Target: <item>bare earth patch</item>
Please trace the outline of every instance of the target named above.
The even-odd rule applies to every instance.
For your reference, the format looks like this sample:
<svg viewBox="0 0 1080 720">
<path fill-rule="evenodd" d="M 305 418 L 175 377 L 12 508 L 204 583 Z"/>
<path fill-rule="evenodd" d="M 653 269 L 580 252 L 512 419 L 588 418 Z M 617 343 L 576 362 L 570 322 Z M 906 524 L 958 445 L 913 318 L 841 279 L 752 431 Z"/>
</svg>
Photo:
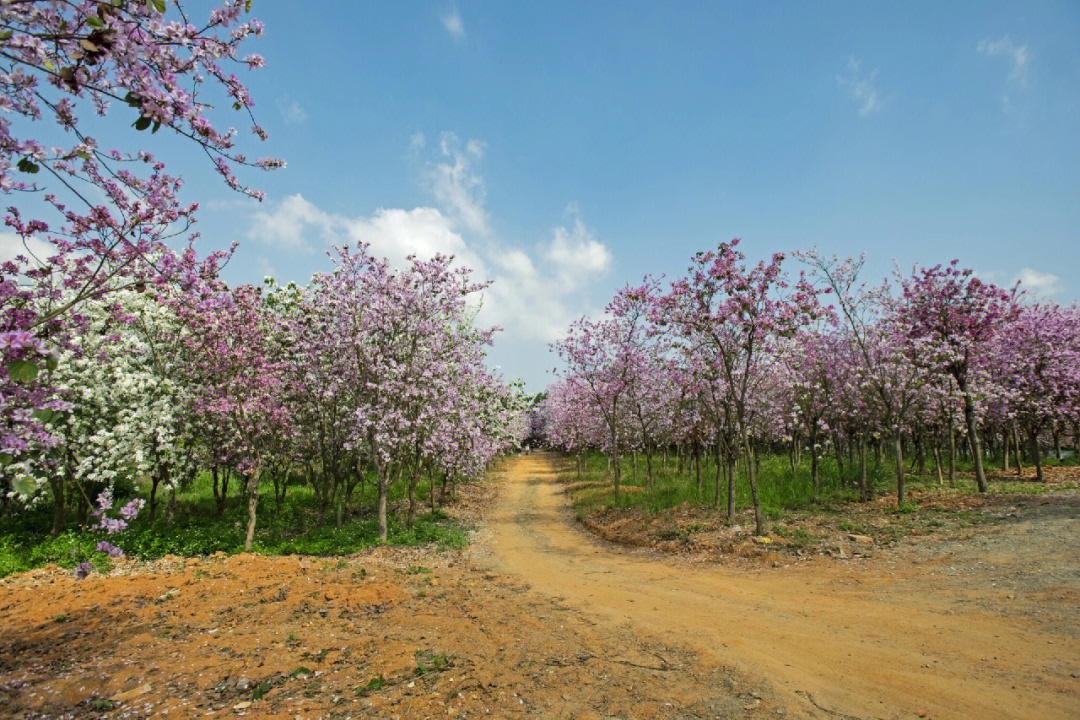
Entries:
<svg viewBox="0 0 1080 720">
<path fill-rule="evenodd" d="M 379 549 L 343 558 L 236 556 L 121 563 L 111 574 L 77 581 L 65 570 L 48 568 L 0 580 L 0 716 L 25 718 L 66 717 L 452 718 L 475 717 L 601 718 L 1076 717 L 1080 694 L 1080 494 L 1064 492 L 1010 498 L 939 498 L 954 519 L 926 534 L 878 532 L 869 543 L 847 540 L 852 561 L 821 555 L 817 545 L 793 548 L 790 537 L 774 536 L 775 548 L 742 541 L 747 557 L 717 564 L 676 537 L 630 551 L 598 543 L 575 524 L 548 457 L 534 454 L 503 466 L 497 503 L 490 486 L 459 490 L 455 516 L 483 522 L 472 546 L 465 550 Z M 894 517 L 936 516 L 928 495 L 916 513 Z M 867 521 L 882 508 L 866 507 Z"/>
<path fill-rule="evenodd" d="M 729 527 L 723 512 L 686 503 L 655 514 L 639 508 L 617 510 L 602 508 L 589 510 L 578 518 L 583 527 L 604 541 L 632 548 L 643 548 L 693 561 L 778 566 L 822 556 L 844 560 L 866 558 L 884 549 L 961 539 L 981 533 L 984 526 L 1000 525 L 1022 509 L 1080 503 L 1080 467 L 1054 467 L 1045 469 L 1046 482 L 1038 483 L 1031 468 L 1020 477 L 1014 472 L 990 475 L 991 482 L 1007 482 L 1021 491 L 976 495 L 943 488 L 939 490 L 912 489 L 906 494 L 910 512 L 898 512 L 895 495 L 885 495 L 873 501 L 847 504 L 831 512 L 793 511 L 767 523 L 770 530 L 765 538 L 753 538 L 753 514 L 751 508 L 743 508 Z M 572 498 L 583 492 L 597 492 L 604 483 L 570 481 L 560 486 Z M 1044 512 L 1053 515 L 1052 506 Z"/>
</svg>

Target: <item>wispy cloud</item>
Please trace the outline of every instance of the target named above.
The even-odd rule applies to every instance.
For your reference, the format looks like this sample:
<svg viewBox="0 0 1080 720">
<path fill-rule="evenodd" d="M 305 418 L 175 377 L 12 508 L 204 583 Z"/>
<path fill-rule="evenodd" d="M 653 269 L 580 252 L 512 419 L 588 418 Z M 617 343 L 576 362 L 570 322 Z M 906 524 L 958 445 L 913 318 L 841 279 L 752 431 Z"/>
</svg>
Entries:
<svg viewBox="0 0 1080 720">
<path fill-rule="evenodd" d="M 426 143 L 426 139 L 424 133 L 419 130 L 410 136 L 410 142 L 413 148 L 421 149 L 425 147 Z"/>
<path fill-rule="evenodd" d="M 307 120 L 307 113 L 297 100 L 289 96 L 285 95 L 277 98 L 276 103 L 277 108 L 286 124 L 300 124 Z"/>
<path fill-rule="evenodd" d="M 1036 299 L 1048 299 L 1062 292 L 1065 288 L 1061 278 L 1051 273 L 1043 272 L 1030 268 L 1023 268 L 1012 282 L 1019 282 L 1022 289 L 1026 290 Z"/>
<path fill-rule="evenodd" d="M 431 164 L 427 173 L 427 181 L 434 196 L 452 216 L 456 217 L 468 229 L 481 234 L 487 234 L 487 213 L 483 207 L 485 191 L 482 177 L 473 170 L 473 166 L 483 158 L 484 144 L 476 139 L 470 140 L 463 146 L 454 132 L 444 132 L 441 136 L 439 146 L 441 159 Z"/>
<path fill-rule="evenodd" d="M 988 57 L 1005 56 L 1011 60 L 1011 69 L 1009 75 L 1009 79 L 1016 82 L 1022 87 L 1026 86 L 1029 66 L 1032 56 L 1026 45 L 1017 45 L 1007 35 L 998 40 L 983 39 L 977 46 L 977 52 L 987 55 Z"/>
<path fill-rule="evenodd" d="M 1018 45 L 1012 41 L 1010 36 L 1006 35 L 998 40 L 984 39 L 978 44 L 976 49 L 978 53 L 991 57 L 1003 56 L 1009 60 L 1010 68 L 1006 83 L 1006 88 L 1000 97 L 1003 112 L 1011 113 L 1015 106 L 1012 93 L 1016 90 L 1022 90 L 1027 87 L 1030 64 L 1033 57 L 1026 44 Z"/>
<path fill-rule="evenodd" d="M 454 255 L 458 262 L 473 269 L 478 280 L 491 280 L 478 313 L 482 324 L 497 325 L 519 340 L 551 342 L 563 334 L 572 320 L 589 308 L 589 292 L 612 266 L 612 252 L 577 215 L 576 205 L 569 206 L 570 221 L 553 228 L 547 242 L 530 249 L 491 235 L 483 202 L 483 179 L 477 168 L 483 153 L 483 143 L 473 140 L 462 145 L 454 133 L 443 133 L 438 150 L 441 161 L 431 165 L 425 183 L 442 207 L 382 208 L 367 216 L 349 216 L 325 211 L 301 195 L 290 195 L 270 209 L 253 213 L 248 237 L 286 250 L 311 252 L 316 248 L 344 242 L 369 244 L 372 253 L 400 264 L 410 255 L 426 258 L 438 253 Z"/>
<path fill-rule="evenodd" d="M 848 62 L 845 73 L 837 76 L 838 85 L 847 89 L 852 99 L 859 104 L 859 116 L 866 116 L 881 109 L 884 99 L 875 85 L 878 72 L 876 68 L 867 75 L 862 74 L 860 61 L 853 56 L 850 56 Z"/>
<path fill-rule="evenodd" d="M 466 35 L 464 23 L 457 9 L 455 8 L 441 17 L 441 21 L 448 32 L 453 36 L 455 40 L 463 40 Z"/>
</svg>

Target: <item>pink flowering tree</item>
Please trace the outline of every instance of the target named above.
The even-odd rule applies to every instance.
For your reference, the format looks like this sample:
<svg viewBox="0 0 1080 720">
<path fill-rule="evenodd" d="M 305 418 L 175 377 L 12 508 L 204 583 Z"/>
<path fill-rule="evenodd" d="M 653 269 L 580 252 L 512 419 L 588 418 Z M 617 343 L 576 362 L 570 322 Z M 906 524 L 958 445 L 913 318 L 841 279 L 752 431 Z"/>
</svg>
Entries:
<svg viewBox="0 0 1080 720">
<path fill-rule="evenodd" d="M 251 550 L 254 537 L 259 490 L 271 454 L 281 436 L 289 434 L 293 426 L 287 412 L 284 365 L 271 351 L 271 339 L 275 331 L 272 315 L 266 311 L 261 288 L 245 285 L 229 289 L 218 283 L 207 283 L 174 299 L 176 311 L 185 327 L 184 343 L 189 354 L 189 380 L 193 412 L 214 429 L 221 444 L 212 450 L 220 462 L 232 464 L 245 478 L 248 510 L 245 550 Z"/>
<path fill-rule="evenodd" d="M 375 470 L 380 541 L 387 540 L 387 498 L 394 472 L 409 472 L 411 479 L 421 472 L 424 448 L 441 426 L 438 421 L 449 405 L 459 402 L 457 379 L 462 368 L 480 365 L 483 348 L 490 343 L 491 332 L 474 327 L 468 305 L 469 298 L 486 286 L 470 280 L 470 270 L 453 266 L 453 257 L 437 256 L 429 260 L 410 258 L 405 269 L 395 269 L 387 259 L 374 259 L 363 245 L 355 250 L 343 247 L 338 253 L 334 273 L 315 277 L 318 312 L 324 313 L 331 328 L 324 340 L 326 357 L 333 359 L 352 396 L 352 415 L 349 421 L 349 443 L 367 454 Z"/>
<path fill-rule="evenodd" d="M 793 335 L 803 326 L 815 320 L 822 312 L 816 290 L 802 277 L 791 284 L 782 272 L 783 254 L 776 254 L 769 260 L 748 268 L 737 239 L 694 256 L 686 277 L 673 283 L 670 292 L 661 301 L 663 316 L 675 334 L 693 354 L 701 358 L 706 380 L 717 387 L 715 415 L 728 412 L 735 435 L 735 445 L 748 458 L 753 457 L 751 425 L 761 396 L 757 392 L 762 380 L 764 363 L 776 338 Z M 756 533 L 765 532 L 758 495 L 755 462 L 747 462 L 748 476 L 754 508 Z"/>
<path fill-rule="evenodd" d="M 978 391 L 973 382 L 976 370 L 989 360 L 991 344 L 999 331 L 1015 320 L 1019 312 L 1014 294 L 981 280 L 969 269 L 962 269 L 955 259 L 947 266 L 938 265 L 928 268 L 916 268 L 910 276 L 901 279 L 902 295 L 891 309 L 890 323 L 913 353 L 913 360 L 934 372 L 947 375 L 955 382 L 963 402 L 964 418 L 979 492 L 987 490 L 978 425 Z"/>
<path fill-rule="evenodd" d="M 167 173 L 164 164 L 148 151 L 103 147 L 86 129 L 85 115 L 110 116 L 148 137 L 162 130 L 203 152 L 227 186 L 259 198 L 260 194 L 243 186 L 234 173 L 242 166 L 270 169 L 282 165 L 277 159 L 249 159 L 237 146 L 236 129 L 219 130 L 220 120 L 211 121 L 211 107 L 232 107 L 260 140 L 266 135 L 251 117 L 252 98 L 233 70 L 262 67 L 262 58 L 238 53 L 245 39 L 262 34 L 261 23 L 245 20 L 245 2 L 229 0 L 196 24 L 179 3 L 27 0 L 0 4 L 0 190 L 10 198 L 4 222 L 22 249 L 16 258 L 0 265 L 0 447 L 0 463 L 59 442 L 37 411 L 63 408 L 48 372 L 57 349 L 82 321 L 79 305 L 118 289 L 168 283 L 202 272 L 201 264 L 188 254 L 174 255 L 167 245 L 174 238 L 194 239 L 190 231 L 197 205 L 180 201 L 181 179 Z"/>
<path fill-rule="evenodd" d="M 1039 443 L 1039 435 L 1060 423 L 1075 423 L 1080 416 L 1080 314 L 1076 307 L 1064 308 L 1054 304 L 1036 304 L 1023 307 L 995 338 L 992 358 L 994 379 L 1002 389 L 1009 415 L 1016 420 L 1026 433 L 1039 482 L 1044 480 Z"/>
<path fill-rule="evenodd" d="M 652 301 L 648 285 L 636 288 L 628 287 L 618 292 L 606 309 L 607 317 L 597 322 L 581 319 L 572 324 L 566 337 L 553 345 L 565 365 L 567 375 L 574 378 L 585 392 L 578 399 L 586 399 L 592 410 L 602 419 L 606 429 L 605 448 L 611 461 L 614 501 L 618 504 L 622 467 L 622 456 L 633 443 L 629 429 L 631 404 L 636 381 L 644 371 L 645 351 Z"/>
</svg>

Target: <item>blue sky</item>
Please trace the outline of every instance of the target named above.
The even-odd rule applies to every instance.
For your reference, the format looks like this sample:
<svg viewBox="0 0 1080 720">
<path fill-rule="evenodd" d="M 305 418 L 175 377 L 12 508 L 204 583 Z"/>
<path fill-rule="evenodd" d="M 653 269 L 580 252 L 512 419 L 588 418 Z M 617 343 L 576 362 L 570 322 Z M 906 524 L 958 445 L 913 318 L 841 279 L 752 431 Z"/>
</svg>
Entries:
<svg viewBox="0 0 1080 720">
<path fill-rule="evenodd" d="M 929 264 L 955 257 L 1002 283 L 1024 275 L 1034 289 L 1068 303 L 1080 296 L 1080 8 L 1076 3 L 737 3 L 283 2 L 256 0 L 254 14 L 266 24 L 266 37 L 250 47 L 266 57 L 269 68 L 250 75 L 259 119 L 272 136 L 257 152 L 286 158 L 287 169 L 251 178 L 269 194 L 264 204 L 242 201 L 218 186 L 207 168 L 180 155 L 172 165 L 185 171 L 188 198 L 203 201 L 200 224 L 207 248 L 239 239 L 241 248 L 226 273 L 231 281 L 255 281 L 267 272 L 300 282 L 330 264 L 324 253 L 330 242 L 362 238 L 387 255 L 453 251 L 496 282 L 485 300 L 484 319 L 504 325 L 492 361 L 541 390 L 555 361 L 546 347 L 571 318 L 598 311 L 614 288 L 648 273 L 679 273 L 693 252 L 738 235 L 753 257 L 814 246 L 825 253 L 868 254 L 867 274 L 876 280 L 893 265 Z"/>
</svg>

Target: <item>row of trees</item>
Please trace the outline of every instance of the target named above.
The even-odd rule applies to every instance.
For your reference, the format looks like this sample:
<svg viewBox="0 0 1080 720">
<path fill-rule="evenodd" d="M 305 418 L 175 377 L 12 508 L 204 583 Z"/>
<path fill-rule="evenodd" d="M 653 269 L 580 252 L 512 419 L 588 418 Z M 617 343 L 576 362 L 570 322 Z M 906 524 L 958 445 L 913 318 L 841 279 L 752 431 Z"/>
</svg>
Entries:
<svg viewBox="0 0 1080 720">
<path fill-rule="evenodd" d="M 274 158 L 251 159 L 237 147 L 236 117 L 261 141 L 267 137 L 250 112 L 255 102 L 234 71 L 260 69 L 263 58 L 238 50 L 245 41 L 262 33 L 262 24 L 246 17 L 251 0 L 227 0 L 197 24 L 179 3 L 150 0 L 59 2 L 32 0 L 0 5 L 0 190 L 10 197 L 0 275 L 0 481 L 7 502 L 32 502 L 50 496 L 54 503 L 53 532 L 63 529 L 70 506 L 106 530 L 119 531 L 141 508 L 138 502 L 113 511 L 111 487 L 121 477 L 146 482 L 151 514 L 165 491 L 173 495 L 204 470 L 213 474 L 214 492 L 223 508 L 230 478 L 239 478 L 249 507 L 246 545 L 252 545 L 260 487 L 272 481 L 280 503 L 291 471 L 303 472 L 316 489 L 320 509 L 348 513 L 355 486 L 375 477 L 380 537 L 387 537 L 387 499 L 392 482 L 406 485 L 411 523 L 419 479 L 472 477 L 523 428 L 520 394 L 484 370 L 483 357 L 492 335 L 474 325 L 470 299 L 483 288 L 449 258 L 411 259 L 401 269 L 370 255 L 365 247 L 337 249 L 332 272 L 315 276 L 308 286 L 227 286 L 218 274 L 232 251 L 196 254 L 192 226 L 197 205 L 180 201 L 182 182 L 147 150 L 106 149 L 87 131 L 82 112 L 104 117 L 89 124 L 156 143 L 165 135 L 206 155 L 227 187 L 261 200 L 262 194 L 240 183 L 238 168 L 272 170 L 285 164 Z"/>
<path fill-rule="evenodd" d="M 985 450 L 992 446 L 1019 459 L 1021 437 L 1025 439 L 1042 480 L 1040 447 L 1051 440 L 1059 450 L 1063 434 L 1075 439 L 1080 418 L 1080 309 L 1027 301 L 1020 287 L 1007 290 L 983 281 L 957 263 L 913 270 L 870 287 L 859 279 L 863 260 L 825 258 L 813 252 L 797 253 L 804 268 L 795 278 L 785 271 L 783 254 L 749 266 L 735 240 L 694 256 L 686 275 L 665 286 L 651 277 L 617 292 L 601 320 L 580 319 L 555 346 L 566 367 L 550 390 L 543 409 L 549 442 L 573 452 L 598 447 L 609 455 L 616 499 L 626 453 L 644 453 L 647 477 L 652 481 L 654 455 L 671 448 L 715 456 L 717 498 L 726 479 L 728 518 L 734 515 L 736 467 L 745 468 L 759 533 L 762 525 L 754 458 L 759 451 L 785 451 L 793 469 L 809 454 L 811 483 L 819 484 L 819 458 L 830 450 L 860 468 L 858 483 L 867 494 L 867 450 L 894 457 L 898 502 L 905 502 L 905 451 L 913 448 L 924 466 L 927 453 L 934 455 L 939 480 L 947 457 L 949 477 L 954 476 L 957 446 L 970 458 L 979 490 L 986 491 Z"/>
</svg>

